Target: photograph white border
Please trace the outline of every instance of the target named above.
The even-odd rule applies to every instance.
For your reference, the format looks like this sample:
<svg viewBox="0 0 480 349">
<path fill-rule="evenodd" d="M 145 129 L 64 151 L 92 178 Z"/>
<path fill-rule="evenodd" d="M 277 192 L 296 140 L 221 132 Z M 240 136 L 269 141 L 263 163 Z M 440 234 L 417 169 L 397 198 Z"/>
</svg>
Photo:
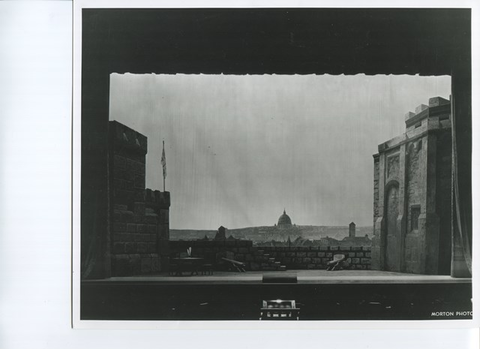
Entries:
<svg viewBox="0 0 480 349">
<path fill-rule="evenodd" d="M 251 329 L 274 330 L 321 329 L 444 329 L 474 328 L 479 326 L 478 303 L 473 303 L 474 315 L 473 320 L 372 321 L 312 321 L 290 322 L 218 321 L 98 321 L 80 320 L 79 308 L 80 300 L 79 294 L 80 284 L 80 214 L 80 168 L 81 84 L 81 9 L 86 8 L 245 8 L 306 7 L 355 7 L 361 8 L 380 7 L 387 7 L 380 1 L 362 1 L 361 5 L 353 1 L 322 1 L 321 6 L 315 1 L 258 1 L 254 4 L 250 1 L 231 1 L 227 3 L 220 1 L 184 1 L 180 4 L 169 1 L 154 1 L 150 0 L 134 1 L 119 0 L 111 1 L 75 0 L 74 5 L 74 29 L 73 120 L 73 167 L 72 215 L 73 243 L 72 247 L 73 265 L 72 281 L 73 291 L 73 315 L 72 319 L 74 328 L 94 329 L 208 329 L 238 329 L 242 330 Z M 402 7 L 421 8 L 425 7 L 440 8 L 472 8 L 472 42 L 478 42 L 479 27 L 477 11 L 479 7 L 471 1 L 459 1 L 454 3 L 450 1 L 393 1 L 388 7 Z M 472 64 L 473 71 L 472 98 L 472 114 L 477 116 L 478 102 L 474 96 L 478 96 L 478 65 Z M 475 154 L 479 154 L 479 144 L 473 139 L 473 173 L 472 178 L 479 178 L 479 162 Z M 473 208 L 475 212 L 478 195 L 478 183 L 474 180 L 473 186 L 474 194 L 474 201 Z M 471 62 L 478 62 L 478 45 L 472 45 L 473 56 Z M 478 280 L 474 276 L 473 281 L 474 295 L 478 295 Z M 478 241 L 474 238 L 474 257 L 478 250 Z M 479 130 L 478 122 L 473 118 L 473 130 Z M 474 270 L 478 270 L 478 264 L 476 258 L 474 258 Z M 473 230 L 477 230 L 478 223 L 474 220 Z"/>
<path fill-rule="evenodd" d="M 5 349 L 30 348 L 68 349 L 101 348 L 186 348 L 207 349 L 282 348 L 288 348 L 304 346 L 333 347 L 353 346 L 357 349 L 399 349 L 420 347 L 424 349 L 478 349 L 480 341 L 478 329 L 403 329 L 335 330 L 209 330 L 195 331 L 181 330 L 181 323 L 175 330 L 125 331 L 71 329 L 71 283 L 72 278 L 71 257 L 71 169 L 72 49 L 72 1 L 2 1 L 0 5 L 0 14 L 7 21 L 0 21 L 0 126 L 0 153 L 2 157 L 0 176 L 0 310 L 0 348 Z M 478 62 L 478 5 L 474 14 L 475 30 L 474 62 Z M 478 178 L 478 160 L 475 161 L 474 178 Z M 475 82 L 478 83 L 478 67 L 474 66 Z M 474 138 L 475 154 L 479 154 L 478 145 Z M 478 85 L 474 84 L 474 96 L 478 96 Z M 474 101 L 474 115 L 478 110 L 478 102 Z M 476 198 L 478 198 L 478 185 L 474 181 Z"/>
</svg>

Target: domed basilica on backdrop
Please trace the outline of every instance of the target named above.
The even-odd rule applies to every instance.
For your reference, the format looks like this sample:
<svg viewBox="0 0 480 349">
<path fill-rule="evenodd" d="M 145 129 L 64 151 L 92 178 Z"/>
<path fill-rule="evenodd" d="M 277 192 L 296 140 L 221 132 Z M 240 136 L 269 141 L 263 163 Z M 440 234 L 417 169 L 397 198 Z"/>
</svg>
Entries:
<svg viewBox="0 0 480 349">
<path fill-rule="evenodd" d="M 284 209 L 277 222 L 270 226 L 263 226 L 235 229 L 230 229 L 227 233 L 236 238 L 252 240 L 256 244 L 270 243 L 274 241 L 277 243 L 291 243 L 294 245 L 309 243 L 319 245 L 325 245 L 340 246 L 346 243 L 353 246 L 361 245 L 370 246 L 372 241 L 365 235 L 365 229 L 361 227 L 362 237 L 355 237 L 355 225 L 352 221 L 349 226 L 328 226 L 300 225 L 294 224 L 291 217 L 287 213 L 286 209 Z"/>
<path fill-rule="evenodd" d="M 292 224 L 291 219 L 286 213 L 285 209 L 284 208 L 283 214 L 279 217 L 278 221 L 277 226 L 281 228 L 287 228 L 292 227 Z"/>
<path fill-rule="evenodd" d="M 221 235 L 225 239 L 234 239 L 249 240 L 260 246 L 266 246 L 265 243 L 269 244 L 273 243 L 276 247 L 285 244 L 296 246 L 316 245 L 327 246 L 371 246 L 371 241 L 368 235 L 371 231 L 371 227 L 363 227 L 357 228 L 353 222 L 348 225 L 338 226 L 299 225 L 292 223 L 292 219 L 287 213 L 285 208 L 275 224 L 268 226 L 258 226 L 232 229 L 221 227 L 223 231 Z M 170 229 L 170 237 L 176 240 L 217 239 L 217 231 L 194 230 L 188 231 Z M 360 235 L 356 237 L 356 229 Z"/>
</svg>

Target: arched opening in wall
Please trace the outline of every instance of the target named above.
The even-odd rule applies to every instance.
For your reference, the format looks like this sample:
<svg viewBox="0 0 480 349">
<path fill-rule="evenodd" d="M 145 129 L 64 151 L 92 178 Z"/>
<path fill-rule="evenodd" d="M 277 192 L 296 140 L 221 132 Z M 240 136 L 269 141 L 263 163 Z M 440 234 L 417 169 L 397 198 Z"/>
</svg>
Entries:
<svg viewBox="0 0 480 349">
<path fill-rule="evenodd" d="M 401 226 L 399 226 L 398 221 L 400 209 L 399 205 L 401 204 L 400 200 L 399 185 L 398 181 L 392 181 L 387 184 L 385 191 L 386 194 L 385 199 L 385 224 L 386 228 L 384 234 L 385 247 L 384 251 L 385 257 L 385 270 L 401 272 L 401 258 L 403 253 L 402 248 L 402 241 L 401 243 L 402 235 Z"/>
</svg>

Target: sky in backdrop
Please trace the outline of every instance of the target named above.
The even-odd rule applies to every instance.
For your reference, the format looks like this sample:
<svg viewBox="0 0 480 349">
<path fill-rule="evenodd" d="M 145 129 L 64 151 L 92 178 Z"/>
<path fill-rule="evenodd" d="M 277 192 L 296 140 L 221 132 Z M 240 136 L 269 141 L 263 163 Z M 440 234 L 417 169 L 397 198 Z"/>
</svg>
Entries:
<svg viewBox="0 0 480 349">
<path fill-rule="evenodd" d="M 373 226 L 373 154 L 377 153 L 379 144 L 405 132 L 404 115 L 432 97 L 439 96 L 448 99 L 450 94 L 450 77 L 389 76 L 273 75 L 158 75 L 112 74 L 110 92 L 110 120 L 117 120 L 148 137 L 146 182 L 148 188 L 163 190 L 161 159 L 162 145 L 164 140 L 167 163 L 166 190 L 171 192 L 170 225 L 171 229 L 216 229 L 221 225 L 231 229 L 251 226 L 274 225 L 284 209 L 296 225 L 328 225 L 345 226 L 353 221 L 359 226 Z"/>
</svg>

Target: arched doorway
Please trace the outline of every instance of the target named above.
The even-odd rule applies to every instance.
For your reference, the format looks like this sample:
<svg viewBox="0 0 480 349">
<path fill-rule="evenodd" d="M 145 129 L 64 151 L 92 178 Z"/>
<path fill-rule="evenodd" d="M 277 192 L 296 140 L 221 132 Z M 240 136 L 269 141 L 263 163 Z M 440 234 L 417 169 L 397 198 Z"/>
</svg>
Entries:
<svg viewBox="0 0 480 349">
<path fill-rule="evenodd" d="M 385 204 L 386 221 L 385 258 L 385 270 L 394 271 L 400 271 L 400 262 L 399 264 L 400 250 L 399 241 L 401 233 L 397 227 L 397 220 L 399 213 L 399 206 L 398 208 L 399 200 L 399 186 L 397 181 L 390 183 L 387 187 L 387 194 Z"/>
</svg>

